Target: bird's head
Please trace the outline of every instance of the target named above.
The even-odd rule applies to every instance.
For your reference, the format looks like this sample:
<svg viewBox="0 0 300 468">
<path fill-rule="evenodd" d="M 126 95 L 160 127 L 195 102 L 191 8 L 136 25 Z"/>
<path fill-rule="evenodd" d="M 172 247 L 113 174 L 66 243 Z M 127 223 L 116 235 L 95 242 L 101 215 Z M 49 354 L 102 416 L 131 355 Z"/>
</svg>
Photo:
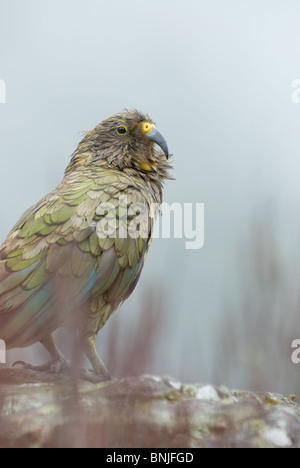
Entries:
<svg viewBox="0 0 300 468">
<path fill-rule="evenodd" d="M 169 157 L 168 147 L 166 141 L 162 135 L 157 129 L 154 123 L 150 117 L 136 110 L 126 110 L 123 112 L 115 115 L 103 121 L 92 130 L 88 132 L 78 146 L 77 150 L 73 153 L 72 158 L 66 172 L 85 166 L 108 166 L 118 168 L 119 170 L 131 173 L 134 171 L 151 176 L 159 177 L 159 179 L 169 178 L 167 171 L 170 167 L 167 161 Z"/>
</svg>

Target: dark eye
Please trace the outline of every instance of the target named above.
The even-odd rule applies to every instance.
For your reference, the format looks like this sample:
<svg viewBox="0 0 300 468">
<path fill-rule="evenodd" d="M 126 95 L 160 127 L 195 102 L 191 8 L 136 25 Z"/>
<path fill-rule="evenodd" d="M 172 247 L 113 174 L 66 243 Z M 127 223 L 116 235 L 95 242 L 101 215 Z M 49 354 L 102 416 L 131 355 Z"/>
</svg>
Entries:
<svg viewBox="0 0 300 468">
<path fill-rule="evenodd" d="M 124 126 L 120 126 L 117 128 L 117 132 L 120 134 L 124 134 L 127 133 L 127 128 Z"/>
</svg>

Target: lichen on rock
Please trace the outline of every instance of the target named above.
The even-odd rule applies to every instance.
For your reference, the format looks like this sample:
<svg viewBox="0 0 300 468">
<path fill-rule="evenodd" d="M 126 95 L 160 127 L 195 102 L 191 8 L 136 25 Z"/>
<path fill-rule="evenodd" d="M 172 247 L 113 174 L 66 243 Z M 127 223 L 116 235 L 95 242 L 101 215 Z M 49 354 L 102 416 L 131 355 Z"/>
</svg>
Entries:
<svg viewBox="0 0 300 468">
<path fill-rule="evenodd" d="M 39 373 L 22 369 L 0 369 L 0 447 L 96 447 L 125 448 L 141 447 L 162 448 L 238 447 L 300 447 L 300 407 L 294 398 L 266 392 L 231 391 L 225 387 L 216 387 L 212 385 L 186 384 L 176 381 L 169 377 L 146 376 L 126 378 L 94 384 L 64 376 L 60 377 L 49 373 Z"/>
</svg>

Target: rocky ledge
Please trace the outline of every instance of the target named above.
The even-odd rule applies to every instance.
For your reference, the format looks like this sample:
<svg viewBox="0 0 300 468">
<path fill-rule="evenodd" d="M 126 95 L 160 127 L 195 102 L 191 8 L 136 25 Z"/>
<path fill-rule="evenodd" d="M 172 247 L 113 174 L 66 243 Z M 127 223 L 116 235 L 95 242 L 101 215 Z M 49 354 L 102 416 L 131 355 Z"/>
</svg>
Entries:
<svg viewBox="0 0 300 468">
<path fill-rule="evenodd" d="M 226 388 L 200 384 L 183 384 L 168 377 L 146 376 L 128 378 L 94 384 L 46 373 L 39 373 L 22 369 L 0 369 L 0 447 L 54 447 L 161 448 L 240 447 L 300 448 L 300 408 L 294 396 L 287 397 L 277 394 L 266 392 L 235 391 Z"/>
</svg>

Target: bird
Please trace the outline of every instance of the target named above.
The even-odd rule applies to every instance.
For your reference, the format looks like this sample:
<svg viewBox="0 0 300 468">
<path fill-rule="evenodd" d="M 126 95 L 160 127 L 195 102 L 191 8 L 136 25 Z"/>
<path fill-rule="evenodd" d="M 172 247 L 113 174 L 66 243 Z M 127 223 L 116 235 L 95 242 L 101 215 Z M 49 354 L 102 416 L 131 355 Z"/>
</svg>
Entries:
<svg viewBox="0 0 300 468">
<path fill-rule="evenodd" d="M 85 134 L 72 155 L 60 184 L 37 203 L 26 210 L 9 234 L 0 249 L 0 339 L 4 340 L 7 349 L 24 348 L 40 341 L 50 355 L 50 361 L 38 367 L 21 361 L 16 362 L 29 369 L 59 371 L 68 367 L 68 363 L 56 344 L 54 333 L 60 327 L 66 327 L 78 336 L 82 349 L 92 365 L 92 373 L 100 379 L 111 378 L 109 373 L 97 352 L 95 342 L 98 333 L 110 316 L 132 293 L 139 279 L 152 238 L 154 222 L 159 212 L 165 180 L 171 179 L 168 144 L 150 116 L 135 109 L 127 109 L 106 119 Z"/>
</svg>

